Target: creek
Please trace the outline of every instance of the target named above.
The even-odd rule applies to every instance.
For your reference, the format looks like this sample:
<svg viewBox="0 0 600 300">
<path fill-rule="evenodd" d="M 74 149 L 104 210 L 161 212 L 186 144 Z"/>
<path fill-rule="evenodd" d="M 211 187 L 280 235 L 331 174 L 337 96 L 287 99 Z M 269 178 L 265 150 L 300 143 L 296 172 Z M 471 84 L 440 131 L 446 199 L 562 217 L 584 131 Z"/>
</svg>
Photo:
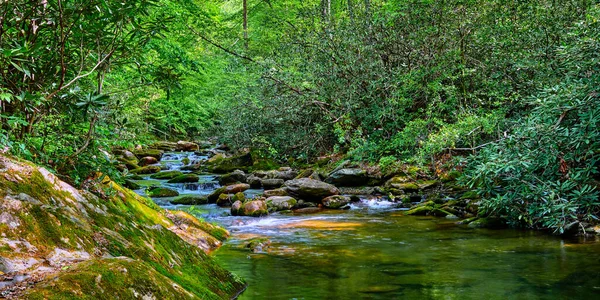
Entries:
<svg viewBox="0 0 600 300">
<path fill-rule="evenodd" d="M 228 209 L 211 204 L 194 207 L 168 204 L 172 198 L 154 198 L 155 202 L 168 209 L 183 209 L 227 228 L 232 236 L 213 255 L 222 266 L 248 281 L 248 288 L 238 299 L 502 299 L 596 299 L 600 293 L 600 244 L 597 240 L 567 239 L 535 231 L 478 229 L 456 225 L 456 221 L 443 218 L 406 216 L 394 203 L 370 197 L 361 197 L 361 201 L 353 204 L 349 210 L 325 210 L 308 214 L 273 214 L 267 217 L 257 218 L 231 216 Z M 182 194 L 208 194 L 219 187 L 214 175 L 202 175 L 198 183 L 168 184 L 162 180 L 145 179 L 137 182 L 143 185 L 160 185 L 178 190 Z M 166 170 L 180 170 L 183 159 L 200 160 L 207 158 L 188 153 L 167 153 L 159 163 Z M 269 240 L 255 252 L 247 248 L 248 240 Z M 262 190 L 247 190 L 247 198 L 259 194 Z M 136 191 L 144 195 L 144 188 Z"/>
</svg>

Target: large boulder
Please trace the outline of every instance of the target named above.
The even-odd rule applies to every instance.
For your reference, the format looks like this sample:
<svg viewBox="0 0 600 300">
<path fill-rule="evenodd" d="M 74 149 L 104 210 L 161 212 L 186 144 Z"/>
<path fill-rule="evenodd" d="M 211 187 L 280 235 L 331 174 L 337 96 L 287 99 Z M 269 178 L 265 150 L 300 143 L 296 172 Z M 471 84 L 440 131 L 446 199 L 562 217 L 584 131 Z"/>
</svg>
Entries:
<svg viewBox="0 0 600 300">
<path fill-rule="evenodd" d="M 191 142 L 183 141 L 178 141 L 176 144 L 176 150 L 179 151 L 191 152 L 200 150 L 199 149 L 199 145 L 195 143 Z"/>
<path fill-rule="evenodd" d="M 351 201 L 350 197 L 339 195 L 333 195 L 335 196 L 330 196 L 322 200 L 322 203 L 324 207 L 333 209 L 337 209 L 342 208 L 349 204 Z"/>
<path fill-rule="evenodd" d="M 368 184 L 369 178 L 367 173 L 365 170 L 358 168 L 344 168 L 335 171 L 330 174 L 325 180 L 325 182 L 338 186 L 360 186 Z"/>
<path fill-rule="evenodd" d="M 223 187 L 217 189 L 212 193 L 208 196 L 208 200 L 212 203 L 216 202 L 220 195 L 223 194 L 234 194 L 248 190 L 251 186 L 247 184 L 234 184 L 236 185 L 231 185 Z"/>
<path fill-rule="evenodd" d="M 273 196 L 266 199 L 266 203 L 269 211 L 281 211 L 290 210 L 296 205 L 297 201 L 297 200 L 291 197 L 287 196 Z"/>
<path fill-rule="evenodd" d="M 250 175 L 249 177 L 248 175 L 246 182 L 253 188 L 258 188 L 262 187 L 262 179 L 254 175 Z"/>
<path fill-rule="evenodd" d="M 302 199 L 309 201 L 316 202 L 320 202 L 324 198 L 335 195 L 339 194 L 339 190 L 334 186 L 330 184 L 323 182 L 307 178 L 302 178 L 300 179 L 296 179 L 285 182 L 283 187 L 289 195 Z"/>
<path fill-rule="evenodd" d="M 223 175 L 218 179 L 220 185 L 227 185 L 237 183 L 246 183 L 247 181 L 246 174 L 241 170 L 236 170 L 231 173 Z"/>
</svg>

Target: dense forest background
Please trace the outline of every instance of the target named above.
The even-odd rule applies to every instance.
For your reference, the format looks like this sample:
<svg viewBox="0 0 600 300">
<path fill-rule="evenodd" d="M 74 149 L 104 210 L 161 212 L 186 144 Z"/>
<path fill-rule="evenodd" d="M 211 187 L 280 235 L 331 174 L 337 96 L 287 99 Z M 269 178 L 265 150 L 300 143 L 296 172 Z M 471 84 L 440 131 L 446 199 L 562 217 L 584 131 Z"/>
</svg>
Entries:
<svg viewBox="0 0 600 300">
<path fill-rule="evenodd" d="M 334 154 L 386 168 L 399 164 L 421 165 L 436 175 L 459 173 L 461 182 L 484 195 L 483 212 L 505 215 L 513 225 L 562 230 L 577 221 L 594 221 L 599 213 L 598 188 L 600 100 L 600 4 L 592 0 L 537 1 L 485 0 L 298 1 L 286 0 L 239 0 L 223 1 L 137 0 L 128 1 L 78 0 L 0 1 L 0 144 L 5 152 L 43 164 L 70 182 L 79 183 L 95 170 L 117 175 L 106 151 L 115 147 L 130 147 L 156 140 L 200 140 L 214 136 L 234 149 L 249 147 L 270 158 L 308 163 L 320 156 Z"/>
</svg>

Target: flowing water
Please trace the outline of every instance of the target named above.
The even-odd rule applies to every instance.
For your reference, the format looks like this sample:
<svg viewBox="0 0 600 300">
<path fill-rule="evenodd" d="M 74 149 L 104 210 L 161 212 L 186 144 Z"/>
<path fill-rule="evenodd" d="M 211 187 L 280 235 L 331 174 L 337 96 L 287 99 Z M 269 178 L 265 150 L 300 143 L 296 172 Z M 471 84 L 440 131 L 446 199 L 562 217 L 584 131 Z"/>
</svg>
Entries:
<svg viewBox="0 0 600 300">
<path fill-rule="evenodd" d="M 457 225 L 454 221 L 441 218 L 405 216 L 393 203 L 365 198 L 346 211 L 332 210 L 311 214 L 277 214 L 262 218 L 231 217 L 226 209 L 213 205 L 197 206 L 192 212 L 227 228 L 233 234 L 222 248 L 214 253 L 215 258 L 227 269 L 248 281 L 248 289 L 240 295 L 240 299 L 594 299 L 600 298 L 600 243 L 595 240 L 568 240 L 533 231 L 475 229 Z M 189 188 L 182 184 L 169 186 L 185 193 L 208 194 L 218 186 L 214 181 L 215 176 L 202 177 L 197 189 Z M 245 247 L 248 241 L 258 238 L 269 239 L 271 244 L 256 253 Z M 154 199 L 167 208 L 190 209 L 184 206 L 171 206 L 166 199 Z M 170 162 L 171 169 L 180 169 L 181 163 Z M 176 160 L 182 159 L 186 154 L 179 154 Z M 247 193 L 253 195 L 261 192 L 256 190 Z"/>
</svg>

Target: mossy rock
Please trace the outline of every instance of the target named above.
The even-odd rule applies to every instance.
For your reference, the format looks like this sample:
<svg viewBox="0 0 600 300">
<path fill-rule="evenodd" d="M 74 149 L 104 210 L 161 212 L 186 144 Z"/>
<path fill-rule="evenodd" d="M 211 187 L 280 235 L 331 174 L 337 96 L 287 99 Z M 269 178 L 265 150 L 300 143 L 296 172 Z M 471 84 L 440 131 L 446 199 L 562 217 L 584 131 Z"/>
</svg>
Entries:
<svg viewBox="0 0 600 300">
<path fill-rule="evenodd" d="M 145 179 L 141 176 L 134 174 L 129 174 L 131 175 L 127 175 L 125 178 L 129 180 L 143 180 Z"/>
<path fill-rule="evenodd" d="M 161 180 L 169 180 L 179 176 L 184 175 L 181 171 L 173 170 L 171 171 L 165 171 L 154 174 L 150 176 L 151 178 Z"/>
<path fill-rule="evenodd" d="M 208 197 L 209 202 L 214 203 L 215 203 L 221 194 L 233 194 L 246 191 L 250 188 L 250 184 L 234 184 L 236 185 L 231 185 L 219 188 L 214 191 Z"/>
<path fill-rule="evenodd" d="M 179 196 L 179 192 L 176 191 L 168 188 L 160 187 L 154 187 L 149 189 L 146 193 L 149 197 L 161 198 L 162 197 L 174 197 Z"/>
<path fill-rule="evenodd" d="M 130 171 L 131 173 L 136 174 L 152 174 L 157 173 L 161 171 L 161 167 L 159 166 L 144 166 L 146 167 L 141 167 Z"/>
<path fill-rule="evenodd" d="M 274 196 L 270 197 L 265 200 L 267 205 L 267 207 L 270 212 L 290 210 L 296 206 L 297 202 L 297 200 L 291 197 L 287 196 Z"/>
<path fill-rule="evenodd" d="M 132 190 L 137 190 L 142 188 L 142 186 L 135 182 L 131 180 L 125 180 L 124 186 Z"/>
<path fill-rule="evenodd" d="M 144 149 L 140 150 L 136 150 L 133 152 L 138 159 L 140 159 L 146 157 L 153 157 L 159 160 L 161 159 L 164 153 L 164 151 L 156 149 Z"/>
<path fill-rule="evenodd" d="M 198 175 L 192 174 L 183 174 L 185 175 L 181 175 L 169 180 L 168 183 L 191 183 L 198 182 L 200 178 L 199 177 Z"/>
<path fill-rule="evenodd" d="M 217 200 L 216 199 L 216 204 L 221 207 L 229 207 L 236 201 L 232 201 L 234 197 L 234 195 L 232 194 L 220 194 Z"/>
<path fill-rule="evenodd" d="M 404 213 L 407 215 L 416 215 L 420 216 L 429 215 L 434 209 L 434 207 L 432 206 L 417 206 L 413 208 L 412 208 Z"/>
<path fill-rule="evenodd" d="M 174 199 L 169 201 L 171 204 L 180 205 L 198 205 L 207 204 L 208 200 L 207 196 L 203 195 L 181 195 Z"/>
<path fill-rule="evenodd" d="M 245 243 L 243 247 L 246 249 L 255 253 L 263 252 L 270 246 L 271 242 L 268 238 L 258 237 L 260 238 L 254 238 L 247 241 Z"/>
<path fill-rule="evenodd" d="M 134 170 L 140 168 L 140 166 L 137 159 L 130 160 L 123 158 L 119 158 L 117 161 L 120 163 L 124 164 L 128 170 Z"/>
<path fill-rule="evenodd" d="M 322 203 L 324 207 L 332 209 L 338 209 L 343 207 L 349 204 L 351 201 L 350 197 L 338 195 L 334 195 L 326 198 L 322 200 Z"/>
<path fill-rule="evenodd" d="M 269 190 L 265 190 L 263 194 L 265 198 L 266 197 L 267 198 L 275 196 L 288 196 L 287 192 L 283 189 L 279 188 L 280 189 Z"/>
<path fill-rule="evenodd" d="M 251 167 L 253 163 L 252 157 L 250 153 L 245 154 L 231 157 L 226 157 L 222 154 L 218 154 L 209 159 L 206 163 L 209 172 L 213 172 L 219 174 L 228 173 L 238 169 L 243 171 L 247 171 Z"/>
</svg>

